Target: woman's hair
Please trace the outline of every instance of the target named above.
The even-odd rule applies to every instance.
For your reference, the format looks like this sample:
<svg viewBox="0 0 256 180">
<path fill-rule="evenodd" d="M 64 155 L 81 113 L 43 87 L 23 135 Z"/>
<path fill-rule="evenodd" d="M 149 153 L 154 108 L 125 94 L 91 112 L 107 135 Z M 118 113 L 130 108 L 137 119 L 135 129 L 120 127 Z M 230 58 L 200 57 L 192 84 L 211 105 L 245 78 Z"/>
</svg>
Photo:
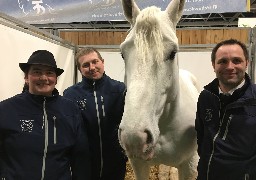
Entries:
<svg viewBox="0 0 256 180">
<path fill-rule="evenodd" d="M 22 93 L 28 91 L 29 89 L 29 85 L 26 83 L 25 82 L 23 88 Z"/>
<path fill-rule="evenodd" d="M 29 86 L 25 81 L 22 91 L 22 93 L 29 90 Z M 27 77 L 28 76 L 28 72 L 30 67 L 29 65 L 25 70 L 24 72 L 24 76 Z"/>
</svg>

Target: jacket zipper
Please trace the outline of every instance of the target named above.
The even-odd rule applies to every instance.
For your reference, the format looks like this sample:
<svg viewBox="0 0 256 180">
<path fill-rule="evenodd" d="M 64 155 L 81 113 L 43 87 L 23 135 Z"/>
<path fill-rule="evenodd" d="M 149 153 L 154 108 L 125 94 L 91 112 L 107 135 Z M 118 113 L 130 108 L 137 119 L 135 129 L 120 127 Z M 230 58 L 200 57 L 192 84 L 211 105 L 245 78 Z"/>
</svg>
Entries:
<svg viewBox="0 0 256 180">
<path fill-rule="evenodd" d="M 210 179 L 209 178 L 209 170 L 211 162 L 214 152 L 214 148 L 215 142 L 217 138 L 219 135 L 221 128 L 224 118 L 226 111 L 226 109 L 223 114 L 223 116 L 220 122 L 219 129 L 213 139 L 213 147 L 212 152 L 210 156 L 207 168 L 207 178 L 206 180 Z M 224 135 L 223 135 L 222 139 L 225 140 L 228 132 L 228 128 L 233 117 L 233 115 L 230 115 L 226 126 Z M 248 173 L 244 175 L 244 180 L 249 180 L 250 178 L 249 174 Z M 207 92 L 209 92 L 215 96 L 216 96 L 216 95 L 212 93 L 209 91 Z M 219 100 L 220 101 L 219 97 L 217 96 L 217 97 Z M 219 112 L 219 117 L 220 115 L 220 110 Z M 220 106 L 221 108 L 221 104 L 220 102 Z"/>
<path fill-rule="evenodd" d="M 95 88 L 95 81 L 93 84 L 94 94 L 96 109 L 98 124 L 99 130 L 100 146 L 100 151 L 101 161 L 100 174 L 100 178 L 102 177 L 103 165 L 103 159 L 102 140 L 101 126 L 100 123 L 101 125 L 100 120 L 99 111 L 99 107 L 98 103 L 97 96 Z"/>
<path fill-rule="evenodd" d="M 44 114 L 43 119 L 43 126 L 45 130 L 45 142 L 44 151 L 43 160 L 42 171 L 42 175 L 41 180 L 43 180 L 45 175 L 45 164 L 47 152 L 48 144 L 48 119 L 45 105 L 46 103 L 46 99 L 45 97 L 43 104 L 43 110 Z"/>
<path fill-rule="evenodd" d="M 57 132 L 56 125 L 56 116 L 53 116 L 54 130 L 54 144 L 57 144 L 57 139 L 56 132 L 57 134 L 56 130 Z"/>
<path fill-rule="evenodd" d="M 103 119 L 105 116 L 105 112 L 104 103 L 104 99 L 102 95 L 101 97 L 102 107 L 103 115 Z"/>
<path fill-rule="evenodd" d="M 222 140 L 225 140 L 227 135 L 229 126 L 232 119 L 233 115 L 231 114 L 228 119 L 228 121 L 226 127 L 225 132 L 222 138 Z"/>
<path fill-rule="evenodd" d="M 214 153 L 215 151 L 215 147 L 214 149 L 215 142 L 221 130 L 221 128 L 224 118 L 226 111 L 227 110 L 225 110 L 222 117 L 221 122 L 220 120 L 219 128 L 216 134 L 213 139 L 213 143 L 212 141 L 213 145 L 212 150 L 208 163 L 207 170 L 207 178 L 206 180 L 210 179 L 209 178 L 209 174 L 211 161 Z M 221 113 L 219 109 L 219 117 Z M 220 100 L 218 96 L 217 96 L 219 100 L 219 103 L 220 101 Z M 220 102 L 220 107 L 221 107 L 221 103 Z"/>
</svg>

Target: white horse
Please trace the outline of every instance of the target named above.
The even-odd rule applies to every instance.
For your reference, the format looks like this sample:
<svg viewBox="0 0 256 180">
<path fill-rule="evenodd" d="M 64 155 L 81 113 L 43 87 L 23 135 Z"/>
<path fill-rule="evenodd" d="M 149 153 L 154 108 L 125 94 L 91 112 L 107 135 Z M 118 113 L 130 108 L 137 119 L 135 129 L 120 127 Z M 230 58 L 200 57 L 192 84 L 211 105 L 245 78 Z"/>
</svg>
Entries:
<svg viewBox="0 0 256 180">
<path fill-rule="evenodd" d="M 126 153 L 129 158 L 137 180 L 145 180 L 149 178 L 149 169 L 151 165 L 163 164 L 177 168 L 179 173 L 179 179 L 185 180 L 190 179 L 195 179 L 197 175 L 196 171 L 198 160 L 196 138 L 196 132 L 194 128 L 194 123 L 196 111 L 196 104 L 199 92 L 195 86 L 196 82 L 193 75 L 185 71 L 179 70 L 178 61 L 175 55 L 178 50 L 178 40 L 176 36 L 176 26 L 182 14 L 185 0 L 172 0 L 164 12 L 154 6 L 146 8 L 141 11 L 133 0 L 122 0 L 123 8 L 125 16 L 131 25 L 131 28 L 125 40 L 120 47 L 125 63 L 125 81 L 127 89 L 124 112 L 122 120 L 119 129 L 119 140 Z"/>
</svg>

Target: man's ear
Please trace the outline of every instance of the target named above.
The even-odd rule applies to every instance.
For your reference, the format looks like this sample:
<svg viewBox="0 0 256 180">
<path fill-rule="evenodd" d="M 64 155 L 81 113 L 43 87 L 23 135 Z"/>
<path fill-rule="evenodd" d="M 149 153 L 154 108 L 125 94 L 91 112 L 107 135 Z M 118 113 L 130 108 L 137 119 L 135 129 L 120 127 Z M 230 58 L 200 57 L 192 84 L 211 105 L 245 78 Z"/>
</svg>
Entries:
<svg viewBox="0 0 256 180">
<path fill-rule="evenodd" d="M 250 61 L 248 59 L 246 62 L 246 67 L 247 69 L 250 63 Z"/>
<path fill-rule="evenodd" d="M 215 73 L 215 64 L 216 63 L 212 62 L 212 66 L 214 70 Z"/>
</svg>

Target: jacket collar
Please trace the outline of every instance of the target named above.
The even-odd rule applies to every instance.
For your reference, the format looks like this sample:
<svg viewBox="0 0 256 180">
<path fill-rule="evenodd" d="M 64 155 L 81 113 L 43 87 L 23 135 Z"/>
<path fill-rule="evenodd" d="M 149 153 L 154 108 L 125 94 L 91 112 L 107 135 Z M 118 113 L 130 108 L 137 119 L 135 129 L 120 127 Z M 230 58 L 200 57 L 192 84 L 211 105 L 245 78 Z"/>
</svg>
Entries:
<svg viewBox="0 0 256 180">
<path fill-rule="evenodd" d="M 84 76 L 82 78 L 82 82 L 85 83 L 85 84 L 90 86 L 91 87 L 95 86 L 93 85 L 97 86 L 101 86 L 99 85 L 103 84 L 105 77 L 106 79 L 106 75 L 104 72 L 103 75 L 100 79 L 96 80 L 91 79 L 87 78 Z"/>
<path fill-rule="evenodd" d="M 49 96 L 38 95 L 32 94 L 27 90 L 22 93 L 24 93 L 28 96 L 32 98 L 32 99 L 40 102 L 45 100 L 50 101 L 56 99 L 57 96 L 58 98 L 59 94 L 59 93 L 57 89 L 55 88 L 52 93 L 52 96 L 49 97 Z"/>
<path fill-rule="evenodd" d="M 250 85 L 252 85 L 252 83 L 248 74 L 246 72 L 245 77 L 245 84 L 240 88 L 236 89 L 232 95 L 234 97 L 231 99 L 236 99 L 244 95 L 244 98 L 247 98 L 247 95 L 249 96 L 248 97 L 254 97 L 256 92 L 252 92 L 255 91 L 255 88 L 251 88 L 254 87 Z M 214 94 L 218 96 L 219 96 L 219 83 L 217 78 L 215 78 L 212 82 L 205 86 L 204 87 L 205 90 L 209 91 Z M 249 91 L 246 90 L 248 89 Z M 245 93 L 246 91 L 246 94 Z"/>
</svg>

